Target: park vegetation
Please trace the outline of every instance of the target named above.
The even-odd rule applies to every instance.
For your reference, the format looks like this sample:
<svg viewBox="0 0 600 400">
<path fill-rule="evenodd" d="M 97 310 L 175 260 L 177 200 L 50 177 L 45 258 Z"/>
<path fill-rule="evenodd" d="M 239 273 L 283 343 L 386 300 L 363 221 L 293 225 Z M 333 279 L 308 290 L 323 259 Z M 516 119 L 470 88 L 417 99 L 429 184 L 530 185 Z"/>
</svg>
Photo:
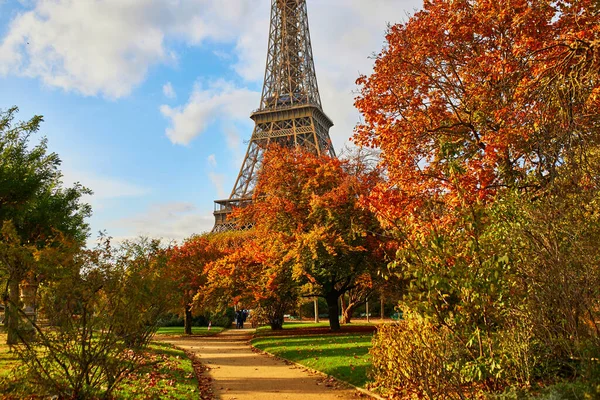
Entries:
<svg viewBox="0 0 600 400">
<path fill-rule="evenodd" d="M 45 140 L 32 147 L 28 139 L 39 129 L 40 117 L 14 125 L 15 108 L 0 114 L 0 275 L 7 318 L 8 342 L 22 361 L 22 368 L 49 395 L 78 397 L 111 396 L 126 377 L 144 366 L 143 352 L 162 317 L 172 312 L 184 317 L 186 334 L 191 334 L 194 314 L 226 326 L 231 323 L 231 306 L 253 309 L 252 319 L 282 330 L 284 315 L 315 296 L 325 299 L 331 332 L 341 331 L 339 314 L 350 323 L 354 309 L 375 293 L 398 300 L 403 321 L 378 328 L 370 348 L 372 388 L 391 398 L 419 399 L 524 398 L 537 395 L 592 399 L 600 396 L 600 37 L 600 4 L 593 0 L 426 0 L 423 8 L 404 23 L 389 26 L 384 49 L 376 55 L 373 73 L 359 78 L 356 105 L 363 117 L 352 138 L 359 149 L 338 159 L 296 148 L 266 147 L 252 203 L 232 213 L 240 231 L 195 235 L 171 248 L 145 238 L 115 246 L 104 236 L 94 251 L 83 248 L 89 232 L 85 220 L 91 211 L 81 198 L 90 191 L 79 184 L 66 189 L 61 182 L 58 155 L 47 154 Z M 46 318 L 47 327 L 25 312 L 18 290 L 33 286 L 37 306 Z M 282 354 L 292 351 L 276 339 L 263 339 L 258 345 Z M 331 353 L 345 339 L 317 338 L 331 344 Z M 308 338 L 304 355 L 317 359 Z"/>
<path fill-rule="evenodd" d="M 386 177 L 364 200 L 390 235 L 397 238 L 399 249 L 389 271 L 409 282 L 400 304 L 406 318 L 402 325 L 382 329 L 376 337 L 373 350 L 376 384 L 395 397 L 476 398 L 486 392 L 535 388 L 556 381 L 585 382 L 571 391 L 581 398 L 597 398 L 600 375 L 600 265 L 598 212 L 600 159 L 600 8 L 597 1 L 460 0 L 456 1 L 426 1 L 423 9 L 405 23 L 389 27 L 385 49 L 376 56 L 374 73 L 359 78 L 360 93 L 355 103 L 365 118 L 353 137 L 357 144 L 378 148 Z"/>
<path fill-rule="evenodd" d="M 6 398 L 22 398 L 31 396 L 84 399 L 111 398 L 125 382 L 141 371 L 153 370 L 152 366 L 162 355 L 148 349 L 148 344 L 160 321 L 171 308 L 169 295 L 177 285 L 168 275 L 169 249 L 158 240 L 142 238 L 114 245 L 108 237 L 101 234 L 95 249 L 87 249 L 85 245 L 89 234 L 85 218 L 91 214 L 91 207 L 82 201 L 83 196 L 92 192 L 78 184 L 68 188 L 63 185 L 58 154 L 48 152 L 46 140 L 32 141 L 42 122 L 41 116 L 26 122 L 15 122 L 17 107 L 0 112 L 0 277 L 4 314 L 4 338 L 11 352 L 7 369 L 0 375 L 0 390 Z"/>
</svg>

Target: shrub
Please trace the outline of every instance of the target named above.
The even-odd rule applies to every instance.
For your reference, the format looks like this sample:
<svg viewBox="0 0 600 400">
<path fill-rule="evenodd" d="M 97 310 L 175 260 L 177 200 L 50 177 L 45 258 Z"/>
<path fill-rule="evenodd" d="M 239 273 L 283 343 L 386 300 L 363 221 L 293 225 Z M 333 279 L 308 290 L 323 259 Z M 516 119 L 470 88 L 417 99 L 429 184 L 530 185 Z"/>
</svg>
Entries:
<svg viewBox="0 0 600 400">
<path fill-rule="evenodd" d="M 45 294 L 42 300 L 44 314 L 53 325 L 46 329 L 41 329 L 34 321 L 30 321 L 36 332 L 35 336 L 20 335 L 20 343 L 14 347 L 23 363 L 21 371 L 31 383 L 36 394 L 66 398 L 85 399 L 110 398 L 112 392 L 128 374 L 141 367 L 143 358 L 141 350 L 146 347 L 157 326 L 157 322 L 167 308 L 162 291 L 161 273 L 166 261 L 158 242 L 141 241 L 124 244 L 115 256 L 109 244 L 94 251 L 82 252 L 70 275 L 44 289 Z"/>
<path fill-rule="evenodd" d="M 464 360 L 469 359 L 448 328 L 442 327 L 438 328 L 421 318 L 411 315 L 405 320 L 394 324 L 381 326 L 373 339 L 373 346 L 370 352 L 373 358 L 373 375 L 375 380 L 373 387 L 379 389 L 383 394 L 394 397 L 406 398 L 457 399 L 474 398 L 476 391 L 474 385 L 463 377 L 464 370 L 468 366 Z"/>
</svg>

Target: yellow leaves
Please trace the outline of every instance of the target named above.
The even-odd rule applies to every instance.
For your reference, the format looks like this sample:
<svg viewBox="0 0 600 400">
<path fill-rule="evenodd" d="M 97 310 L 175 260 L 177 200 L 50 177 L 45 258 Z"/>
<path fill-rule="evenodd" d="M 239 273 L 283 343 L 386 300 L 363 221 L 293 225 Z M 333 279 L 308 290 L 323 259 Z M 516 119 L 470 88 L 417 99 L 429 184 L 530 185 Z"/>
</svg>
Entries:
<svg viewBox="0 0 600 400">
<path fill-rule="evenodd" d="M 20 238 L 12 221 L 4 221 L 0 230 L 1 239 L 0 242 L 0 270 L 4 270 L 11 276 L 18 277 L 33 266 L 35 260 L 34 255 L 37 249 L 32 245 L 22 244 Z M 23 279 L 21 277 L 17 279 Z"/>
<path fill-rule="evenodd" d="M 2 227 L 0 231 L 3 241 L 7 243 L 20 243 L 21 240 L 12 221 L 3 221 Z"/>
</svg>

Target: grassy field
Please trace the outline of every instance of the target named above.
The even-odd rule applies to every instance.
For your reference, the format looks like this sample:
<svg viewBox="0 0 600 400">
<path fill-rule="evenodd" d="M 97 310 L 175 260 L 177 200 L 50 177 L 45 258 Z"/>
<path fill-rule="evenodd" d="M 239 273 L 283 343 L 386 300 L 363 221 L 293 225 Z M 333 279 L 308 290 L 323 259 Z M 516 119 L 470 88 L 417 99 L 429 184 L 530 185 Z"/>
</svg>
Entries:
<svg viewBox="0 0 600 400">
<path fill-rule="evenodd" d="M 19 362 L 15 355 L 9 352 L 9 348 L 6 344 L 7 335 L 2 331 L 0 329 L 0 378 L 3 378 L 9 375 L 12 370 L 19 364 Z"/>
<path fill-rule="evenodd" d="M 116 399 L 137 399 L 141 398 L 154 399 L 191 399 L 199 397 L 199 390 L 192 363 L 182 351 L 164 343 L 152 343 L 146 354 L 146 360 L 154 365 L 143 368 L 131 375 L 115 394 Z"/>
<path fill-rule="evenodd" d="M 251 342 L 257 348 L 280 357 L 320 371 L 357 386 L 364 387 L 368 381 L 368 371 L 371 366 L 371 359 L 368 353 L 371 343 L 372 333 L 343 333 L 341 334 L 309 335 L 291 336 L 265 336 L 256 338 Z"/>
<path fill-rule="evenodd" d="M 206 336 L 218 334 L 225 329 L 221 327 L 212 327 L 209 331 L 207 327 L 192 327 L 192 335 L 202 335 Z M 156 333 L 156 335 L 184 335 L 184 327 L 160 327 Z"/>
<path fill-rule="evenodd" d="M 286 321 L 283 325 L 284 330 L 300 329 L 319 328 L 326 328 L 330 326 L 328 322 L 315 323 L 311 323 L 294 321 Z M 256 336 L 275 334 L 278 333 L 271 330 L 270 326 L 262 326 L 256 329 Z"/>
</svg>

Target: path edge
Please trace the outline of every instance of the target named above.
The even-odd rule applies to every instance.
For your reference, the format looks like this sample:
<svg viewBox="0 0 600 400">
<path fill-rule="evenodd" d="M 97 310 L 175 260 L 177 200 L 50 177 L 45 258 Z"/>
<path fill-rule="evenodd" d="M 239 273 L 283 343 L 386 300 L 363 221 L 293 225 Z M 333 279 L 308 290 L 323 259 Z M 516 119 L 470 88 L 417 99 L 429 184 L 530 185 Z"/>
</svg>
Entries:
<svg viewBox="0 0 600 400">
<path fill-rule="evenodd" d="M 201 358 L 195 354 L 191 350 L 187 350 L 181 347 L 167 341 L 155 340 L 153 341 L 168 344 L 174 348 L 182 351 L 191 362 L 193 371 L 198 385 L 199 393 L 199 400 L 218 400 L 214 388 L 214 380 L 208 373 L 211 368 L 202 362 Z M 204 396 L 202 389 L 205 385 L 210 387 L 209 391 Z M 172 338 L 178 338 L 181 336 L 169 336 Z"/>
</svg>

